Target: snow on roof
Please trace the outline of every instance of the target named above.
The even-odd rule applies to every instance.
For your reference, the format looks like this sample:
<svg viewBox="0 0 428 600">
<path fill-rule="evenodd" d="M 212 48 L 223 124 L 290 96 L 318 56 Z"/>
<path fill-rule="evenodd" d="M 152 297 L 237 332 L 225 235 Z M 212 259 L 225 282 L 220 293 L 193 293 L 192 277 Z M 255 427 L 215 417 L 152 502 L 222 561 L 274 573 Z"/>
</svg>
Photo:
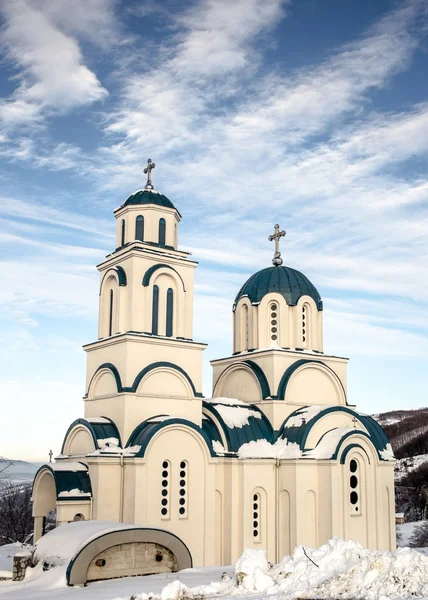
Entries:
<svg viewBox="0 0 428 600">
<path fill-rule="evenodd" d="M 111 424 L 111 421 L 108 419 L 104 417 L 85 417 L 85 420 L 89 422 L 90 423 L 94 423 L 94 424 L 98 423 L 103 424 Z"/>
<path fill-rule="evenodd" d="M 89 467 L 79 462 L 68 462 L 62 462 L 49 463 L 45 465 L 55 471 L 69 471 L 73 472 L 82 471 L 87 471 Z"/>
<path fill-rule="evenodd" d="M 317 446 L 313 450 L 305 451 L 305 457 L 319 459 L 328 459 L 333 456 L 342 437 L 348 433 L 357 431 L 353 428 L 336 428 L 326 433 L 321 439 Z"/>
<path fill-rule="evenodd" d="M 87 521 L 81 521 L 71 522 L 56 528 L 52 530 L 40 538 L 36 544 L 35 556 L 35 561 L 38 562 L 47 560 L 54 565 L 64 565 L 70 561 L 80 550 L 84 546 L 94 539 L 100 536 L 113 531 L 135 529 L 141 529 L 144 525 L 138 525 L 106 521 L 91 520 Z"/>
<path fill-rule="evenodd" d="M 393 461 L 396 459 L 395 458 L 392 447 L 390 443 L 388 443 L 385 449 L 381 451 L 380 450 L 380 455 L 383 460 L 388 461 Z"/>
<path fill-rule="evenodd" d="M 91 497 L 91 492 L 87 492 L 83 491 L 82 490 L 77 488 L 74 488 L 70 490 L 65 490 L 60 492 L 59 491 L 58 498 L 65 497 L 76 497 L 80 496 L 85 497 Z"/>
<path fill-rule="evenodd" d="M 291 459 L 301 458 L 304 455 L 300 449 L 299 444 L 280 438 L 273 445 L 263 438 L 256 441 L 251 441 L 242 445 L 238 450 L 237 454 L 241 458 L 268 458 Z"/>
<path fill-rule="evenodd" d="M 321 412 L 327 408 L 329 408 L 325 405 L 314 405 L 312 406 L 305 407 L 297 411 L 294 415 L 285 422 L 285 427 L 299 427 L 304 424 L 311 420 Z"/>
<path fill-rule="evenodd" d="M 118 438 L 111 437 L 109 438 L 97 439 L 97 443 L 99 448 L 101 449 L 108 448 L 119 449 L 119 442 Z"/>
<path fill-rule="evenodd" d="M 261 413 L 257 411 L 247 408 L 239 406 L 228 406 L 224 404 L 216 404 L 216 409 L 222 418 L 228 428 L 241 428 L 246 425 L 249 425 L 248 417 L 253 417 L 257 419 L 261 419 L 262 417 Z"/>
<path fill-rule="evenodd" d="M 235 405 L 244 405 L 244 407 L 247 403 L 235 398 L 219 397 L 215 397 L 213 398 L 205 398 L 204 400 L 209 403 L 214 404 Z"/>
</svg>

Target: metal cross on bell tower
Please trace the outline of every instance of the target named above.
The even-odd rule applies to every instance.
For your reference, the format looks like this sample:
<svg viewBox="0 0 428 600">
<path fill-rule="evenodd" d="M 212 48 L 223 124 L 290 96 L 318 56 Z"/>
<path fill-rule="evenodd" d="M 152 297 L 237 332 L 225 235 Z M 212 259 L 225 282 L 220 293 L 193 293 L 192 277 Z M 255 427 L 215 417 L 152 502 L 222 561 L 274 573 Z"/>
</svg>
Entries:
<svg viewBox="0 0 428 600">
<path fill-rule="evenodd" d="M 274 229 L 274 233 L 268 237 L 269 241 L 275 241 L 275 251 L 274 256 L 272 262 L 274 266 L 280 266 L 284 263 L 281 257 L 281 253 L 279 250 L 279 242 L 280 238 L 286 235 L 285 230 L 280 231 L 280 227 L 279 224 L 275 224 Z"/>
<path fill-rule="evenodd" d="M 145 189 L 149 190 L 153 190 L 154 189 L 152 184 L 151 177 L 151 172 L 155 167 L 156 166 L 154 162 L 149 158 L 147 162 L 147 166 L 144 170 L 144 174 L 148 175 L 147 176 L 147 181 L 145 187 Z"/>
</svg>

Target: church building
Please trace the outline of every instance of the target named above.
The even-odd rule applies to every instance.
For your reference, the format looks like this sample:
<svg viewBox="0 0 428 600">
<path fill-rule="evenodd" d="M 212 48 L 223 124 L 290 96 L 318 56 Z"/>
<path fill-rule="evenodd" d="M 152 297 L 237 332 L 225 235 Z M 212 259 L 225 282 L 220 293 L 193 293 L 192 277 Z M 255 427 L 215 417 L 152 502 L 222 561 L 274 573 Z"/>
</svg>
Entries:
<svg viewBox="0 0 428 600">
<path fill-rule="evenodd" d="M 100 274 L 98 339 L 84 346 L 87 357 L 84 416 L 76 419 L 67 429 L 59 457 L 39 469 L 33 484 L 33 509 L 36 541 L 44 534 L 46 516 L 56 510 L 56 526 L 78 520 L 99 520 L 142 525 L 169 531 L 187 546 L 195 566 L 233 564 L 245 548 L 266 549 L 268 560 L 276 562 L 299 544 L 315 548 L 334 536 L 355 540 L 370 548 L 388 551 L 395 548 L 394 497 L 394 458 L 386 434 L 372 417 L 357 412 L 347 393 L 347 358 L 323 353 L 323 302 L 314 284 L 300 271 L 284 265 L 278 245 L 284 233 L 277 224 L 269 239 L 275 243 L 273 263 L 237 285 L 237 296 L 230 301 L 233 318 L 233 354 L 213 361 L 212 399 L 202 395 L 202 360 L 206 344 L 193 338 L 193 305 L 195 261 L 178 247 L 179 211 L 168 198 L 153 188 L 151 176 L 155 164 L 148 160 L 146 187 L 132 194 L 113 212 L 116 220 L 116 247 L 97 267 Z"/>
</svg>

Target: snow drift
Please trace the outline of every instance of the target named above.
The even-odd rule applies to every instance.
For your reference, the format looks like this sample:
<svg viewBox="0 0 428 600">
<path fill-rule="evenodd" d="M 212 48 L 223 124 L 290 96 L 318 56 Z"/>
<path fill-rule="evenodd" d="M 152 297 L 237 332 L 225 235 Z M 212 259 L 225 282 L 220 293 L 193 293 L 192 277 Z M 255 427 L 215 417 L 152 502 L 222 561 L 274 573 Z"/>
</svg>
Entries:
<svg viewBox="0 0 428 600">
<path fill-rule="evenodd" d="M 175 581 L 166 586 L 158 596 L 144 593 L 134 596 L 135 600 L 165 600 L 198 599 L 209 596 L 225 597 L 251 594 L 280 595 L 283 600 L 302 598 L 365 600 L 400 600 L 420 598 L 428 595 L 428 557 L 414 550 L 407 548 L 401 548 L 394 552 L 380 552 L 366 549 L 358 543 L 334 538 L 317 549 L 297 547 L 291 556 L 285 556 L 276 566 L 267 562 L 265 550 L 246 549 L 236 564 L 235 573 L 236 577 L 235 581 L 226 576 L 221 581 L 190 589 L 180 582 Z"/>
</svg>

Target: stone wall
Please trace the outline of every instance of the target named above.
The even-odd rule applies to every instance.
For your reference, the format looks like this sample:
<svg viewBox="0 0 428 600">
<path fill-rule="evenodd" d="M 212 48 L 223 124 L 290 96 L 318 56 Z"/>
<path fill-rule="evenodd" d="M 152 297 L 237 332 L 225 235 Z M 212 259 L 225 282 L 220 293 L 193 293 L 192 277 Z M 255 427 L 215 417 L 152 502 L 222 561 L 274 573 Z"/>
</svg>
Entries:
<svg viewBox="0 0 428 600">
<path fill-rule="evenodd" d="M 32 552 L 28 550 L 24 550 L 15 554 L 13 560 L 13 575 L 12 577 L 13 581 L 21 581 L 25 578 L 25 574 L 27 567 L 32 565 Z"/>
<path fill-rule="evenodd" d="M 107 579 L 159 573 L 172 572 L 177 570 L 177 560 L 173 553 L 162 545 L 151 543 L 133 542 L 110 547 L 99 554 L 89 564 L 87 576 L 87 581 Z"/>
</svg>

